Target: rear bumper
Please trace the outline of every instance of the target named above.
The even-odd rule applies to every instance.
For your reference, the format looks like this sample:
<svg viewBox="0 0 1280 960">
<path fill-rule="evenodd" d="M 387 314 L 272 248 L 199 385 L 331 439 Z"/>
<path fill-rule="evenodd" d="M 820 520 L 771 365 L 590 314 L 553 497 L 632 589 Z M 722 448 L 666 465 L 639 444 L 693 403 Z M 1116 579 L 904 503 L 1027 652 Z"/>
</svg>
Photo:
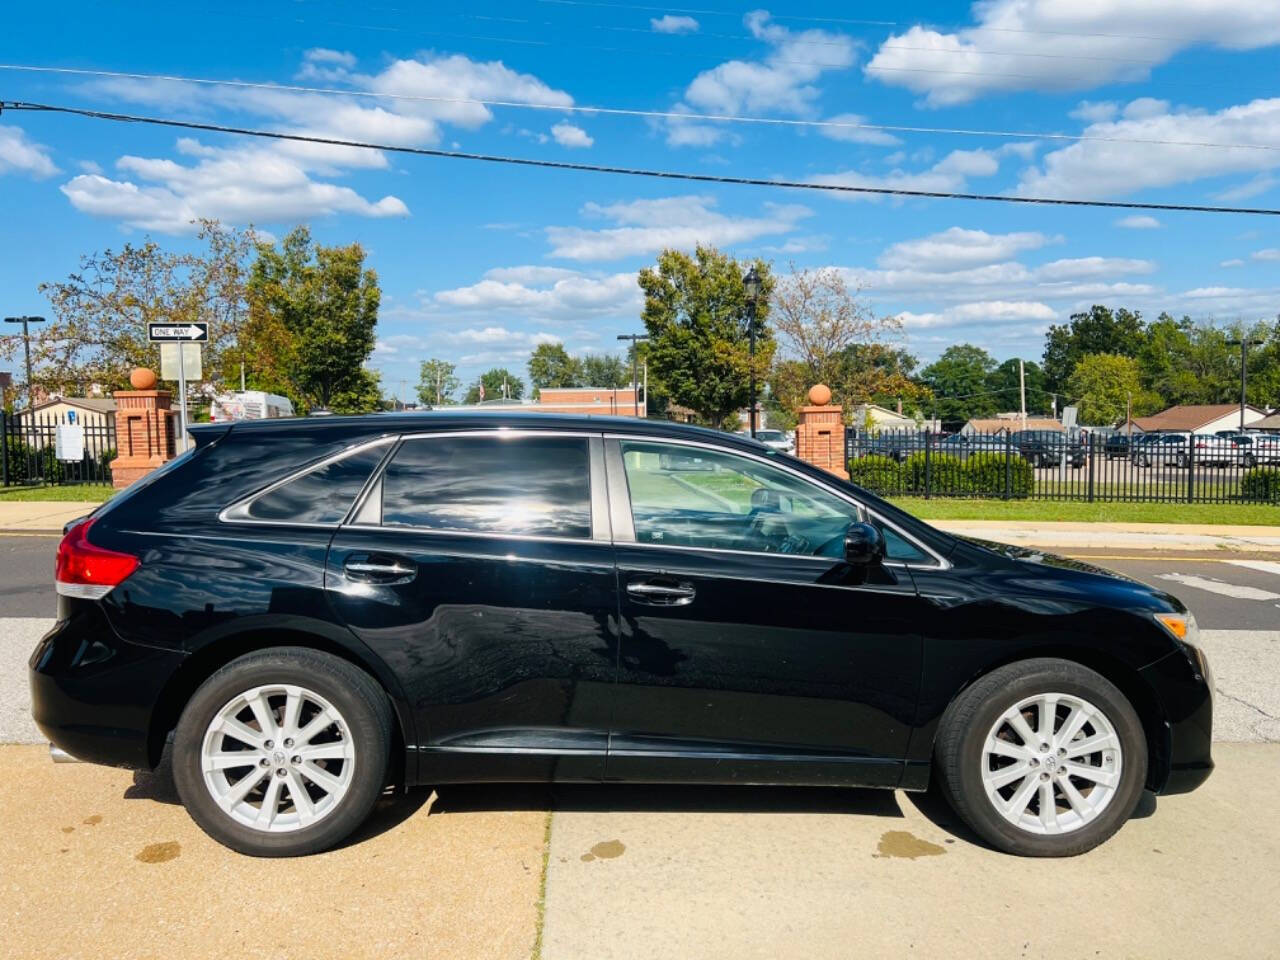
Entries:
<svg viewBox="0 0 1280 960">
<path fill-rule="evenodd" d="M 63 607 L 65 615 L 38 644 L 28 666 L 34 722 L 53 745 L 77 760 L 136 769 L 152 767 L 151 720 L 153 709 L 165 684 L 183 660 L 183 654 L 125 642 L 114 635 L 94 601 L 76 601 Z"/>
</svg>

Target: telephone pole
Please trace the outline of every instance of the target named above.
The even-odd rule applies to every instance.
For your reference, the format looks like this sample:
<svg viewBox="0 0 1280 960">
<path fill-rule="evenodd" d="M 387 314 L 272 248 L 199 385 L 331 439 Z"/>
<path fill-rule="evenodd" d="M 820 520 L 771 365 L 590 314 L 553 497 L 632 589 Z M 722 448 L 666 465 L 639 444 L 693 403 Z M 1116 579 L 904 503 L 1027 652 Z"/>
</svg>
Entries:
<svg viewBox="0 0 1280 960">
<path fill-rule="evenodd" d="M 637 346 L 639 341 L 645 341 L 649 339 L 648 334 L 624 334 L 616 336 L 618 341 L 631 341 L 631 354 L 633 373 L 632 383 L 633 393 L 633 415 L 639 418 L 638 353 Z M 647 364 L 646 366 L 646 381 L 647 379 Z M 646 396 L 646 408 L 647 406 L 647 394 Z"/>
<path fill-rule="evenodd" d="M 37 316 L 4 317 L 6 323 L 22 324 L 22 335 L 24 347 L 27 398 L 27 405 L 29 409 L 34 409 L 34 400 L 32 366 L 30 354 L 30 346 L 29 323 L 44 323 L 46 318 Z"/>
<path fill-rule="evenodd" d="M 1244 337 L 1238 339 L 1230 339 L 1226 341 L 1226 346 L 1239 346 L 1241 351 L 1240 431 L 1244 433 L 1247 399 L 1247 349 L 1251 346 L 1260 346 L 1264 344 L 1263 340 Z"/>
</svg>

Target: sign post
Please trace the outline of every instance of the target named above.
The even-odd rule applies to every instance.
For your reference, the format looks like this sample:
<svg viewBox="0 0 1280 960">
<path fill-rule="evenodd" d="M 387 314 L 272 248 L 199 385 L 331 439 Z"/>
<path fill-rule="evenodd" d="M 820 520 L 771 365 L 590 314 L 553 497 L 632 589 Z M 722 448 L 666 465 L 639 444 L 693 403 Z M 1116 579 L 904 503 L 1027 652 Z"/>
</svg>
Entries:
<svg viewBox="0 0 1280 960">
<path fill-rule="evenodd" d="M 180 429 L 182 440 L 182 453 L 188 449 L 187 423 L 187 400 L 185 344 L 190 341 L 199 344 L 208 342 L 208 322 L 183 323 L 167 322 L 150 322 L 148 326 L 148 338 L 149 342 L 170 343 L 178 342 L 180 351 L 179 374 Z"/>
</svg>

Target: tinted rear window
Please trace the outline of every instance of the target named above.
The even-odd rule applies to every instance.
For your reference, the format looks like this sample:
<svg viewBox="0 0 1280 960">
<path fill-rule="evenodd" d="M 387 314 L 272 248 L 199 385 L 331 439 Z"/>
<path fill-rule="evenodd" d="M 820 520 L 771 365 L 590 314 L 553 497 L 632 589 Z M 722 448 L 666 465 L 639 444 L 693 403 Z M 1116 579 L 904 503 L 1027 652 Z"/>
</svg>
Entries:
<svg viewBox="0 0 1280 960">
<path fill-rule="evenodd" d="M 409 526 L 434 530 L 512 535 L 548 536 L 585 539 L 591 537 L 591 519 L 587 439 L 572 437 L 443 437 L 406 440 L 382 476 L 384 525 Z"/>
<path fill-rule="evenodd" d="M 352 453 L 306 474 L 257 498 L 249 505 L 248 514 L 252 519 L 300 523 L 338 523 L 343 519 L 372 472 L 387 451 L 386 444 L 378 444 Z"/>
</svg>

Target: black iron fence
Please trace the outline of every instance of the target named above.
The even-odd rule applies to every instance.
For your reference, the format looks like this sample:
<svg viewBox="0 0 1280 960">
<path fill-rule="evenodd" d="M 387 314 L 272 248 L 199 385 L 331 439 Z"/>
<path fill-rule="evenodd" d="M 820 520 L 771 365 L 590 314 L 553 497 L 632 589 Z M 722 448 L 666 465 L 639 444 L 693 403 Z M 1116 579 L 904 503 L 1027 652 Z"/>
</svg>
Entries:
<svg viewBox="0 0 1280 960">
<path fill-rule="evenodd" d="M 1264 502 L 1280 504 L 1280 435 L 1251 433 L 1228 436 L 1207 436 L 1183 433 L 1113 434 L 1010 430 L 992 434 L 942 434 L 925 431 L 888 431 L 847 435 L 846 448 L 852 481 L 885 496 L 953 497 L 1098 501 L 1150 501 L 1211 503 Z"/>
<path fill-rule="evenodd" d="M 69 414 L 13 414 L 0 411 L 0 485 L 7 487 L 18 486 L 80 484 L 111 485 L 110 463 L 116 456 L 116 438 L 114 416 L 86 422 Z M 72 431 L 82 439 L 81 449 L 77 451 L 71 449 L 76 436 L 65 433 L 60 458 L 58 439 L 59 427 L 80 427 L 79 431 Z M 80 453 L 75 458 L 67 458 L 70 453 Z"/>
</svg>

